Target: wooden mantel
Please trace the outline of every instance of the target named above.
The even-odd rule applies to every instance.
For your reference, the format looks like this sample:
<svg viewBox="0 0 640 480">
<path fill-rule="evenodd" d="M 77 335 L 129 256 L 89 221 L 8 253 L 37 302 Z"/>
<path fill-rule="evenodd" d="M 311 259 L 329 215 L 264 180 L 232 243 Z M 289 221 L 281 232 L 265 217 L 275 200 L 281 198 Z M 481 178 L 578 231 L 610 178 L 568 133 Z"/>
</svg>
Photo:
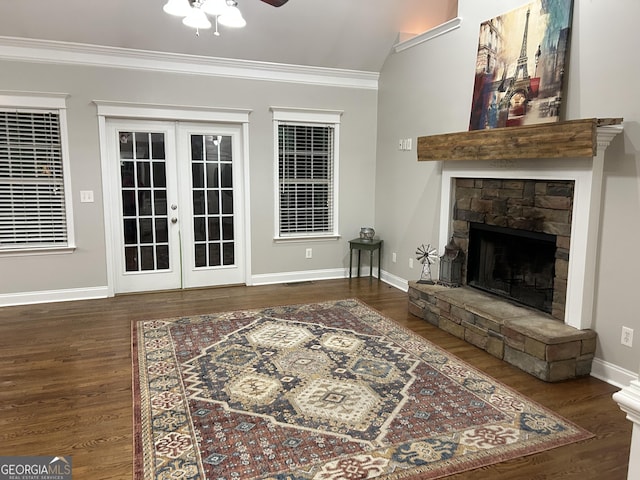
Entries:
<svg viewBox="0 0 640 480">
<path fill-rule="evenodd" d="M 597 126 L 617 125 L 622 122 L 622 118 L 613 118 L 599 119 L 593 118 L 550 123 L 462 132 L 418 137 L 417 146 L 418 161 L 463 160 L 493 160 L 555 158 L 594 157 L 597 153 Z"/>
</svg>

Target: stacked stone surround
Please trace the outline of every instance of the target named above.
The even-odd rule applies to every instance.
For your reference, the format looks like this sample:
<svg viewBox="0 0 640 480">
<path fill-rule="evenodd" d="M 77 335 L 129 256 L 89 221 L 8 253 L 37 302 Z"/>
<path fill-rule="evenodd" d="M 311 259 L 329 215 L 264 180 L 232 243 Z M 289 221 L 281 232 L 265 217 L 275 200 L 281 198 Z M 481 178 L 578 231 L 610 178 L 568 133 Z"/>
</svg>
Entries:
<svg viewBox="0 0 640 480">
<path fill-rule="evenodd" d="M 465 262 L 468 257 L 468 250 L 470 222 L 556 235 L 556 253 L 552 317 L 564 321 L 566 298 L 574 187 L 574 181 L 553 180 L 485 179 L 457 178 L 455 186 L 455 202 L 453 216 L 453 237 L 465 254 Z M 463 278 L 466 278 L 466 264 L 463 269 Z"/>
<path fill-rule="evenodd" d="M 547 314 L 515 304 L 469 287 L 449 288 L 439 285 L 428 285 L 409 281 L 409 312 L 466 341 L 544 381 L 555 382 L 589 375 L 596 348 L 596 333 L 591 330 L 579 330 L 560 322 Z"/>
</svg>

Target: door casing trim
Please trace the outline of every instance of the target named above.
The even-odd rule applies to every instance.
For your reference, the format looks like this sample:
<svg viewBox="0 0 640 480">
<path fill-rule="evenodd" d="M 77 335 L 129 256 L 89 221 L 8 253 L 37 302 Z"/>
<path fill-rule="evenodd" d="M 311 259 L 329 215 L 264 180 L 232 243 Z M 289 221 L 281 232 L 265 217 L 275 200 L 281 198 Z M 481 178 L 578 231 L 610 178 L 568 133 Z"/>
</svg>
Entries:
<svg viewBox="0 0 640 480">
<path fill-rule="evenodd" d="M 243 184 L 244 200 L 243 204 L 244 236 L 243 240 L 245 269 L 244 275 L 247 285 L 251 284 L 251 250 L 250 207 L 249 188 L 250 184 L 249 163 L 249 117 L 251 110 L 247 109 L 204 107 L 107 101 L 94 100 L 98 122 L 103 201 L 106 267 L 107 271 L 107 295 L 112 298 L 115 294 L 115 277 L 116 273 L 115 258 L 112 241 L 113 235 L 114 203 L 113 192 L 110 185 L 111 177 L 111 172 L 108 165 L 109 157 L 107 143 L 107 119 L 141 119 L 151 121 L 158 121 L 227 123 L 241 125 L 243 168 Z"/>
</svg>

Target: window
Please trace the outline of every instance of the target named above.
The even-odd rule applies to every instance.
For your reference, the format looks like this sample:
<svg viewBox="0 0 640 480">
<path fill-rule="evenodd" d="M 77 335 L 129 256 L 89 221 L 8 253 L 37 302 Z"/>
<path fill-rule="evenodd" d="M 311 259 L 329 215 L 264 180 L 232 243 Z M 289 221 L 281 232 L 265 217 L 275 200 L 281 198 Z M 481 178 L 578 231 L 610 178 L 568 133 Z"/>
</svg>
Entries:
<svg viewBox="0 0 640 480">
<path fill-rule="evenodd" d="M 59 95 L 44 96 L 0 95 L 0 253 L 39 249 L 53 249 L 71 247 L 70 237 L 71 231 L 68 200 L 66 196 L 66 149 L 63 139 L 65 134 L 64 97 Z"/>
<path fill-rule="evenodd" d="M 281 109 L 273 109 L 276 128 L 276 168 L 277 190 L 276 238 L 318 237 L 337 236 L 337 171 L 339 127 L 340 112 Z"/>
</svg>

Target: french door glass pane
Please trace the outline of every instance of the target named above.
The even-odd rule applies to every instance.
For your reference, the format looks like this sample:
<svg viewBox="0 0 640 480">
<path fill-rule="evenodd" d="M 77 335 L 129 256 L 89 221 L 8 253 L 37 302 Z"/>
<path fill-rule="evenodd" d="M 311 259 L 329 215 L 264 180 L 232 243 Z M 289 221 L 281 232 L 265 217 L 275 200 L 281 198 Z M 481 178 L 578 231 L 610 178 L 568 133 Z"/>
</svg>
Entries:
<svg viewBox="0 0 640 480">
<path fill-rule="evenodd" d="M 125 245 L 137 244 L 138 235 L 137 222 L 135 218 L 128 218 L 124 220 L 124 241 Z"/>
<path fill-rule="evenodd" d="M 148 216 L 152 215 L 152 200 L 151 198 L 152 194 L 152 190 L 138 190 L 138 199 L 139 211 L 140 215 Z"/>
<path fill-rule="evenodd" d="M 219 191 L 215 190 L 211 190 L 207 192 L 207 198 L 209 213 L 216 214 L 220 213 L 220 209 L 219 205 L 220 201 L 220 195 Z"/>
<path fill-rule="evenodd" d="M 196 243 L 194 249 L 195 267 L 203 267 L 207 266 L 207 259 L 206 244 L 202 243 L 200 244 Z"/>
<path fill-rule="evenodd" d="M 166 186 L 166 177 L 165 166 L 164 162 L 153 162 L 153 178 L 154 186 L 157 188 Z"/>
<path fill-rule="evenodd" d="M 167 216 L 167 195 L 165 190 L 161 190 L 155 189 L 154 192 L 154 200 L 155 216 Z"/>
<path fill-rule="evenodd" d="M 232 265 L 235 263 L 235 242 L 234 232 L 232 142 L 232 136 L 191 135 L 192 195 L 194 217 L 194 235 L 195 267 L 212 267 Z"/>
<path fill-rule="evenodd" d="M 222 214 L 233 214 L 233 191 L 229 190 L 224 190 L 221 192 L 222 198 Z"/>
<path fill-rule="evenodd" d="M 206 241 L 206 232 L 205 217 L 195 217 L 194 220 L 194 237 L 196 242 Z"/>
<path fill-rule="evenodd" d="M 218 243 L 210 243 L 209 246 L 209 253 L 210 265 L 213 266 L 218 266 L 222 265 L 220 258 L 220 244 Z"/>
<path fill-rule="evenodd" d="M 192 163 L 192 170 L 193 188 L 204 188 L 205 184 L 204 179 L 204 163 Z"/>
<path fill-rule="evenodd" d="M 154 257 L 154 248 L 149 246 L 145 246 L 140 248 L 141 258 L 141 267 L 143 271 L 155 270 L 154 265 L 155 264 Z"/>
<path fill-rule="evenodd" d="M 199 190 L 193 189 L 193 213 L 196 215 L 203 215 L 206 213 L 205 202 L 205 190 Z"/>
<path fill-rule="evenodd" d="M 220 218 L 217 216 L 213 216 L 208 219 L 208 226 L 209 240 L 219 241 L 221 237 L 220 230 Z"/>
<path fill-rule="evenodd" d="M 234 244 L 231 242 L 224 242 L 223 245 L 223 263 L 226 265 L 235 263 L 234 254 L 235 256 L 235 251 Z"/>
<path fill-rule="evenodd" d="M 168 244 L 166 245 L 157 245 L 156 249 L 157 253 L 157 264 L 159 270 L 165 270 L 169 269 L 169 248 Z"/>
<path fill-rule="evenodd" d="M 125 270 L 128 272 L 166 270 L 170 268 L 169 255 L 169 242 L 167 214 L 167 193 L 165 147 L 164 133 L 134 132 L 123 131 L 118 133 L 120 167 L 121 175 L 123 228 Z"/>
<path fill-rule="evenodd" d="M 165 157 L 165 150 L 164 133 L 151 133 L 152 151 L 152 159 L 156 159 L 164 161 Z"/>
<path fill-rule="evenodd" d="M 219 173 L 219 169 L 218 165 L 210 162 L 207 166 L 207 184 L 211 187 L 215 188 L 219 187 L 219 181 L 218 177 Z"/>
<path fill-rule="evenodd" d="M 123 214 L 125 216 L 131 217 L 136 215 L 136 211 L 137 205 L 135 199 L 135 192 L 128 190 L 128 191 L 122 191 Z"/>
</svg>

